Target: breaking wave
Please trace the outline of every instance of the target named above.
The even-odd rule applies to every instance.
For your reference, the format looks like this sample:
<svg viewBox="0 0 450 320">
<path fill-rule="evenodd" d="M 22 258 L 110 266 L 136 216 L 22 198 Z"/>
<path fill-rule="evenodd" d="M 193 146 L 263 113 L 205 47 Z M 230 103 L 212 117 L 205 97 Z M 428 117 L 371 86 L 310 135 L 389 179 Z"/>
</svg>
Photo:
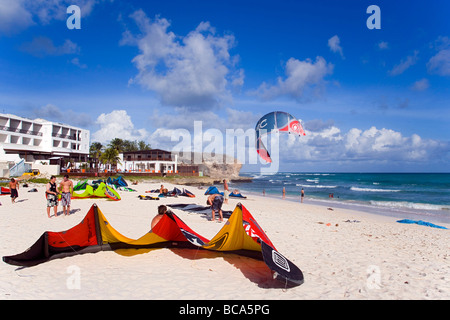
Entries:
<svg viewBox="0 0 450 320">
<path fill-rule="evenodd" d="M 440 205 L 421 203 L 406 202 L 392 201 L 370 201 L 371 204 L 377 206 L 402 209 L 401 208 L 420 210 L 436 210 L 434 211 L 443 210 L 450 210 L 450 206 L 444 205 Z"/>
<path fill-rule="evenodd" d="M 353 191 L 364 192 L 399 192 L 402 190 L 390 189 L 382 189 L 366 188 L 352 187 L 349 189 Z"/>
</svg>

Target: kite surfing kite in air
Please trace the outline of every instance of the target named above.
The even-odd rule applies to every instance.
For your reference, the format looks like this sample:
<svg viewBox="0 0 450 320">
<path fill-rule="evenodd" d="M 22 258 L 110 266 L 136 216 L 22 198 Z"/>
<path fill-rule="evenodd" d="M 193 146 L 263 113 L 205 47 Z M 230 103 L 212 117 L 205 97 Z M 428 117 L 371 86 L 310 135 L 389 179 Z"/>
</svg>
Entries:
<svg viewBox="0 0 450 320">
<path fill-rule="evenodd" d="M 131 239 L 121 234 L 111 226 L 99 208 L 94 204 L 84 218 L 81 223 L 63 232 L 54 232 L 46 231 L 41 236 L 29 249 L 22 253 L 10 256 L 4 256 L 3 261 L 12 265 L 30 267 L 54 259 L 86 253 L 93 253 L 106 250 L 155 248 L 182 248 L 226 252 L 237 254 L 264 261 L 275 279 L 282 280 L 288 287 L 297 286 L 303 283 L 303 275 L 300 269 L 275 249 L 275 247 L 250 213 L 242 204 L 237 204 L 229 219 L 218 233 L 210 240 L 198 234 L 189 227 L 173 212 L 167 211 L 155 226 L 147 233 L 138 239 Z"/>
<path fill-rule="evenodd" d="M 306 135 L 300 122 L 294 117 L 290 114 L 285 112 L 280 111 L 277 111 L 266 114 L 257 122 L 255 129 L 256 133 L 256 149 L 259 155 L 268 163 L 272 162 L 270 155 L 262 141 L 263 136 L 277 131 L 282 132 L 286 132 L 301 135 Z"/>
</svg>

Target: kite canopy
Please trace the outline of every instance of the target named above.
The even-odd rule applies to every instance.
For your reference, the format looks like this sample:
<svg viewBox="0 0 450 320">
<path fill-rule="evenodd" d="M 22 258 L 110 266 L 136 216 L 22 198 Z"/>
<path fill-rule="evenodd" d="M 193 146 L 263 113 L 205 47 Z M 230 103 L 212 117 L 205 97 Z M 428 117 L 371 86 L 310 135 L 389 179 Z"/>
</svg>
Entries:
<svg viewBox="0 0 450 320">
<path fill-rule="evenodd" d="M 4 187 L 0 187 L 0 195 L 7 195 L 11 194 L 11 192 L 9 188 Z"/>
<path fill-rule="evenodd" d="M 114 178 L 108 177 L 107 182 L 107 184 L 116 186 L 117 187 L 127 187 L 128 185 L 127 183 L 122 176 L 117 177 L 119 178 Z"/>
<path fill-rule="evenodd" d="M 41 236 L 32 246 L 23 253 L 11 256 L 4 256 L 3 261 L 9 264 L 30 267 L 54 259 L 86 253 L 92 253 L 106 250 L 125 249 L 158 248 L 193 248 L 214 251 L 229 252 L 254 258 L 264 261 L 271 271 L 276 274 L 278 279 L 284 281 L 291 286 L 303 284 L 303 275 L 300 269 L 278 252 L 272 243 L 252 216 L 243 205 L 239 204 L 235 207 L 233 213 L 217 235 L 210 240 L 198 234 L 185 224 L 177 215 L 170 211 L 166 212 L 156 226 L 150 231 L 138 239 L 134 240 L 124 236 L 112 227 L 98 207 L 94 204 L 81 222 L 70 229 L 62 232 L 54 232 L 46 231 Z"/>
<path fill-rule="evenodd" d="M 205 192 L 204 194 L 206 195 L 217 194 L 224 195 L 224 192 L 220 192 L 217 187 L 213 186 L 210 186 Z M 242 198 L 244 199 L 248 197 L 244 196 L 240 193 L 236 191 L 234 191 L 230 193 L 229 194 L 230 197 Z"/>
<path fill-rule="evenodd" d="M 106 183 L 102 182 L 98 185 L 94 186 L 87 184 L 83 192 L 73 192 L 72 198 L 76 199 L 89 198 L 109 198 L 109 199 L 117 201 L 121 199 L 120 195 L 113 189 L 105 184 Z"/>
<path fill-rule="evenodd" d="M 256 134 L 256 149 L 259 155 L 268 163 L 272 162 L 270 155 L 262 141 L 262 136 L 269 134 L 276 130 L 282 132 L 287 132 L 300 135 L 306 135 L 300 122 L 294 117 L 290 114 L 285 112 L 280 111 L 276 111 L 267 114 L 260 119 L 257 123 L 255 128 Z"/>
</svg>

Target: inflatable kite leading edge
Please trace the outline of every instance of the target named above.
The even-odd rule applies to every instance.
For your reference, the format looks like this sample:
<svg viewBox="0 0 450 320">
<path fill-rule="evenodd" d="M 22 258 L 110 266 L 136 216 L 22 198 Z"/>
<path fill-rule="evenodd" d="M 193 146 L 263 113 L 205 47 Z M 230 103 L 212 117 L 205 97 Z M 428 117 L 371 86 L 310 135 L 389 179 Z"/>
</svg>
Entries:
<svg viewBox="0 0 450 320">
<path fill-rule="evenodd" d="M 233 253 L 246 256 L 264 261 L 278 279 L 284 281 L 291 286 L 300 285 L 304 280 L 301 270 L 277 251 L 275 247 L 249 212 L 242 204 L 238 204 L 228 220 L 216 236 L 209 240 L 198 234 L 190 228 L 175 214 L 169 211 L 152 230 L 136 240 L 123 236 L 110 225 L 96 204 L 94 204 L 80 223 L 68 230 L 61 232 L 54 232 L 46 231 L 41 236 L 32 246 L 23 253 L 11 256 L 3 256 L 3 262 L 13 265 L 30 267 L 54 259 L 86 253 L 92 253 L 107 250 L 153 248 L 192 248 Z"/>
<path fill-rule="evenodd" d="M 286 112 L 278 111 L 274 111 L 263 116 L 257 123 L 255 128 L 256 134 L 256 148 L 257 152 L 263 160 L 264 159 L 268 164 L 272 162 L 270 155 L 262 140 L 262 136 L 269 134 L 276 131 L 282 132 L 286 132 L 295 134 L 300 135 L 306 135 L 303 128 L 301 124 L 295 117 L 290 114 Z"/>
</svg>

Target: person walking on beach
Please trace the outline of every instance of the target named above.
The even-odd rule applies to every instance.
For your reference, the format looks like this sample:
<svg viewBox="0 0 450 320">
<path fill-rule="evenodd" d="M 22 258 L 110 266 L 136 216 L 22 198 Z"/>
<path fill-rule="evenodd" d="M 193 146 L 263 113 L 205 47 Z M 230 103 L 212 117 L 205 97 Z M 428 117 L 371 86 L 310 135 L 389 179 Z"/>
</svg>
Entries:
<svg viewBox="0 0 450 320">
<path fill-rule="evenodd" d="M 224 199 L 222 195 L 218 194 L 211 194 L 207 199 L 207 204 L 211 206 L 212 212 L 212 217 L 211 221 L 215 221 L 215 211 L 218 211 L 219 215 L 219 221 L 223 221 L 222 208 L 221 210 L 223 203 Z"/>
<path fill-rule="evenodd" d="M 18 193 L 19 185 L 18 180 L 16 180 L 13 178 L 12 177 L 9 183 L 10 193 L 12 195 L 10 195 L 12 203 L 13 205 L 15 202 L 15 201 L 18 197 Z"/>
<path fill-rule="evenodd" d="M 223 180 L 224 186 L 224 203 L 227 204 L 228 204 L 229 195 L 230 193 L 226 179 Z"/>
<path fill-rule="evenodd" d="M 57 189 L 56 180 L 56 176 L 51 176 L 50 181 L 46 186 L 47 207 L 47 213 L 49 218 L 51 218 L 50 213 L 50 208 L 54 206 L 54 216 L 57 217 L 58 194 Z"/>
<path fill-rule="evenodd" d="M 63 211 L 64 215 L 69 215 L 70 211 L 71 199 L 73 191 L 73 183 L 70 179 L 69 181 L 69 176 L 66 174 L 60 184 L 59 189 L 60 190 L 62 190 L 61 195 L 61 203 L 63 207 Z"/>
<path fill-rule="evenodd" d="M 285 199 L 286 194 L 285 187 L 283 187 L 282 194 L 282 199 Z"/>
<path fill-rule="evenodd" d="M 304 190 L 302 187 L 301 192 L 301 203 L 303 203 L 304 195 L 305 195 Z"/>
</svg>

